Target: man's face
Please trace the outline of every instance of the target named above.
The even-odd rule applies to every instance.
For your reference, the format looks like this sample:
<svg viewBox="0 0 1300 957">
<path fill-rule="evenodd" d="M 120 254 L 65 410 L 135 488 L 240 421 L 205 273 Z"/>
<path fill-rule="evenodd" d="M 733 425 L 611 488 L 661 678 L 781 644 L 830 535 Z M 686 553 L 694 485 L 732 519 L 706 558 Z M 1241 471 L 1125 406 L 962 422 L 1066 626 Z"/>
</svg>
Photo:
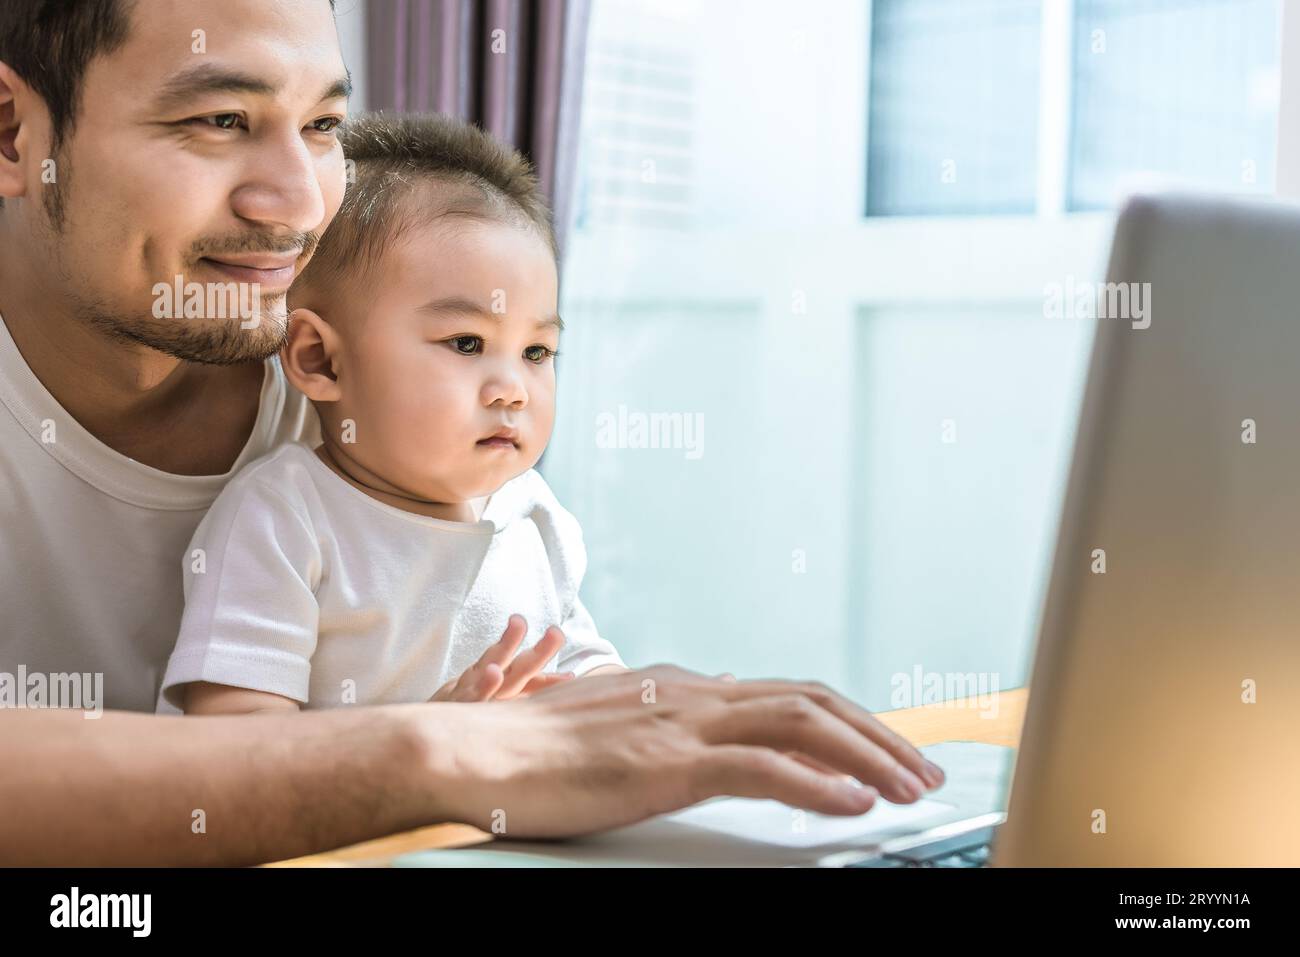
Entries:
<svg viewBox="0 0 1300 957">
<path fill-rule="evenodd" d="M 96 58 L 87 69 L 75 124 L 57 159 L 61 222 L 48 217 L 48 202 L 25 204 L 30 215 L 43 218 L 31 228 L 42 261 L 57 270 L 50 284 L 77 314 L 115 336 L 191 361 L 225 363 L 260 359 L 277 352 L 284 340 L 285 292 L 314 249 L 318 237 L 338 209 L 344 190 L 344 158 L 333 129 L 346 114 L 348 83 L 330 5 L 322 0 L 148 0 L 131 6 L 129 41 L 110 55 Z M 175 296 L 178 275 L 183 296 Z"/>
</svg>

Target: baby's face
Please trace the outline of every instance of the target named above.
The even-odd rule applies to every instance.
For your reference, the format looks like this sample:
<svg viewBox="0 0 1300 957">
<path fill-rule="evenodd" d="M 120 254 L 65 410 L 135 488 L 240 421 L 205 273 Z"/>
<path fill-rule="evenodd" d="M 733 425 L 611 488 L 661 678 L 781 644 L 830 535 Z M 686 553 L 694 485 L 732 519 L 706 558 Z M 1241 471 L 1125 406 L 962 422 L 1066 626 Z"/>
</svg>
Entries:
<svg viewBox="0 0 1300 957">
<path fill-rule="evenodd" d="M 377 271 L 374 292 L 352 297 L 359 311 L 341 328 L 345 344 L 337 377 L 341 395 L 335 410 L 336 443 L 347 441 L 341 425 L 349 418 L 355 421 L 354 442 L 342 445 L 343 452 L 370 472 L 404 492 L 433 502 L 460 503 L 487 495 L 537 464 L 553 430 L 556 381 L 554 359 L 559 340 L 556 264 L 544 240 L 529 227 L 459 218 L 413 229 L 387 249 Z"/>
</svg>

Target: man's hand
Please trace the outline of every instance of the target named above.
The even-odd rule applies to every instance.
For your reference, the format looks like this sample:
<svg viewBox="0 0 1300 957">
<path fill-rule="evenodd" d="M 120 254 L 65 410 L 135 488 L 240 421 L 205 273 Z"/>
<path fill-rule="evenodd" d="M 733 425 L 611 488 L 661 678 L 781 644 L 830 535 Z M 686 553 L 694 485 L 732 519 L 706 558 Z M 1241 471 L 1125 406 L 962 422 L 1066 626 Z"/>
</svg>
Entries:
<svg viewBox="0 0 1300 957">
<path fill-rule="evenodd" d="M 857 815 L 869 809 L 880 795 L 895 803 L 911 803 L 944 781 L 942 771 L 862 708 L 822 684 L 779 680 L 738 681 L 662 666 L 561 684 L 521 700 L 493 702 L 481 709 L 440 709 L 436 716 L 413 714 L 424 740 L 421 776 L 430 795 L 438 795 L 437 819 L 464 822 L 510 838 L 545 838 L 577 835 L 625 825 L 721 795 L 776 799 L 791 806 L 834 815 Z"/>
<path fill-rule="evenodd" d="M 487 649 L 477 662 L 459 676 L 443 685 L 430 700 L 436 702 L 479 702 L 523 697 L 572 679 L 574 673 L 539 674 L 564 643 L 565 637 L 559 626 L 551 626 L 534 647 L 514 657 L 527 631 L 526 619 L 517 614 L 511 616 L 501 639 Z"/>
</svg>

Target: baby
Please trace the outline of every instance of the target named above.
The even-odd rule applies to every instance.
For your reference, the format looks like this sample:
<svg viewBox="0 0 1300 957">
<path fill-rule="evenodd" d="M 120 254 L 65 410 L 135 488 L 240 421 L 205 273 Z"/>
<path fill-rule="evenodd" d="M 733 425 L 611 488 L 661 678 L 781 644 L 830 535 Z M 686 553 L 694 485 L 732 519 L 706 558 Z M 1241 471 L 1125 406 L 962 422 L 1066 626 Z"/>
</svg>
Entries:
<svg viewBox="0 0 1300 957">
<path fill-rule="evenodd" d="M 356 177 L 313 257 L 291 289 L 289 338 L 279 358 L 287 379 L 313 402 L 321 421 L 321 446 L 285 445 L 242 470 L 223 490 L 196 531 L 184 561 L 185 607 L 178 640 L 160 688 L 158 711 L 207 714 L 441 700 L 481 700 L 529 693 L 571 677 L 626 670 L 615 648 L 599 635 L 578 594 L 587 562 L 580 527 L 533 468 L 550 439 L 554 417 L 559 319 L 555 244 L 549 214 L 527 161 L 477 128 L 442 117 L 371 115 L 350 121 L 342 139 Z"/>
</svg>

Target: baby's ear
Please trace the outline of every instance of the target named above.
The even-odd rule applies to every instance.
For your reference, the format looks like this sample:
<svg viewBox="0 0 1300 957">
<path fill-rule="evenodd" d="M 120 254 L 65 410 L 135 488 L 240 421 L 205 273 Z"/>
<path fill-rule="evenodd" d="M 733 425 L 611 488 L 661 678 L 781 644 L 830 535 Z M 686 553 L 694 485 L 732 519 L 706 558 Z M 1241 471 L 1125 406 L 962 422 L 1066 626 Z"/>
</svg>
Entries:
<svg viewBox="0 0 1300 957">
<path fill-rule="evenodd" d="M 341 347 L 341 336 L 316 313 L 307 308 L 296 308 L 289 315 L 286 343 L 280 353 L 282 367 L 289 382 L 309 399 L 316 402 L 332 402 L 342 397 L 336 369 Z"/>
</svg>

